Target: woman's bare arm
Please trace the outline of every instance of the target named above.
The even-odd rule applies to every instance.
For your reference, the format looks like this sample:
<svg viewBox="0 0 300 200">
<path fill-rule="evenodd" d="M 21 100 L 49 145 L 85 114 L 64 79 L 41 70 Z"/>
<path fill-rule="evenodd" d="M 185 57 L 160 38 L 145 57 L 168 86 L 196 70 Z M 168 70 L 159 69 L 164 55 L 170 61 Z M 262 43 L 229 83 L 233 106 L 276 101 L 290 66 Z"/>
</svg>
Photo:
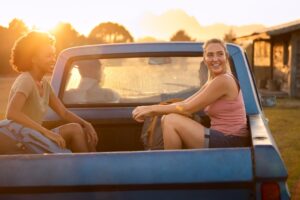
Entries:
<svg viewBox="0 0 300 200">
<path fill-rule="evenodd" d="M 201 90 L 186 100 L 178 103 L 167 105 L 162 105 L 140 106 L 133 110 L 133 117 L 137 122 L 142 122 L 146 116 L 160 115 L 172 113 L 176 113 L 188 116 L 204 108 L 208 105 L 212 103 L 223 96 L 227 95 L 229 89 L 228 88 L 232 87 L 232 81 L 227 78 L 226 76 L 221 76 L 216 78 L 208 84 Z"/>
<path fill-rule="evenodd" d="M 6 118 L 12 120 L 25 126 L 33 129 L 36 130 L 55 142 L 60 146 L 64 148 L 65 146 L 65 142 L 63 138 L 60 135 L 56 134 L 45 128 L 38 123 L 33 120 L 21 111 L 26 101 L 26 97 L 23 93 L 19 92 L 17 92 L 11 99 L 9 102 L 6 114 Z"/>
<path fill-rule="evenodd" d="M 88 140 L 94 142 L 92 143 L 97 144 L 98 140 L 97 134 L 96 132 L 90 123 L 81 118 L 75 114 L 69 111 L 58 98 L 57 96 L 56 96 L 52 93 L 50 93 L 49 102 L 49 106 L 61 117 L 65 120 L 69 122 L 74 122 L 80 124 L 86 131 L 87 129 L 88 136 Z"/>
</svg>

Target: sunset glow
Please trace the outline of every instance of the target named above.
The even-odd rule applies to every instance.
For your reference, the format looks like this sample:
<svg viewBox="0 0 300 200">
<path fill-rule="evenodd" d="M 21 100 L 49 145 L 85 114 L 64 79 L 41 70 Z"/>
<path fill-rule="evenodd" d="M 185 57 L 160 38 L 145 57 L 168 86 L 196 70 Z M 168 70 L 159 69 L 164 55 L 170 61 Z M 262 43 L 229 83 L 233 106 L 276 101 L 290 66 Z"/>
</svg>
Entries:
<svg viewBox="0 0 300 200">
<path fill-rule="evenodd" d="M 155 37 L 166 37 L 159 33 L 151 32 L 143 26 L 147 17 L 154 17 L 158 18 L 163 16 L 167 11 L 174 10 L 178 10 L 184 12 L 188 17 L 195 18 L 201 26 L 208 26 L 217 23 L 222 23 L 231 26 L 238 26 L 250 24 L 261 24 L 267 27 L 276 25 L 290 21 L 300 19 L 300 15 L 298 8 L 300 4 L 298 0 L 286 0 L 284 4 L 279 0 L 272 0 L 272 7 L 270 1 L 264 1 L 254 0 L 241 3 L 240 1 L 234 0 L 222 1 L 224 0 L 208 1 L 204 1 L 192 0 L 188 1 L 182 0 L 130 0 L 124 1 L 112 0 L 108 1 L 98 0 L 86 0 L 82 1 L 76 0 L 46 0 L 42 1 L 36 0 L 11 0 L 6 2 L 2 1 L 0 7 L 1 16 L 0 21 L 0 26 L 8 26 L 8 24 L 14 17 L 22 20 L 31 28 L 46 30 L 51 30 L 58 22 L 68 22 L 80 33 L 86 35 L 98 24 L 109 21 L 118 23 L 124 25 L 135 37 L 150 36 L 156 33 Z M 168 22 L 170 26 L 174 26 L 182 19 L 174 19 Z"/>
</svg>

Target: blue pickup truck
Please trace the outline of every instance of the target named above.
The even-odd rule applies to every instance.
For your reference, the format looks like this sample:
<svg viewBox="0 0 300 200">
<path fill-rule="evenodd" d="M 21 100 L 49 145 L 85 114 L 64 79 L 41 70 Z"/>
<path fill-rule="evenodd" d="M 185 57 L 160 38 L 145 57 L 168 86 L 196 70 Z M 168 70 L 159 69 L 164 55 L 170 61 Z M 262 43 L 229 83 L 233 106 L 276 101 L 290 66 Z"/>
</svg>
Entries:
<svg viewBox="0 0 300 200">
<path fill-rule="evenodd" d="M 218 199 L 235 199 L 282 200 L 291 199 L 287 186 L 287 171 L 268 126 L 268 121 L 264 115 L 257 90 L 245 52 L 239 46 L 232 44 L 227 45 L 230 56 L 230 67 L 232 72 L 240 82 L 246 109 L 249 129 L 251 133 L 251 146 L 243 148 L 212 148 L 193 150 L 163 150 L 149 151 L 145 150 L 141 141 L 141 133 L 143 125 L 133 120 L 131 112 L 137 106 L 157 103 L 172 98 L 185 98 L 200 89 L 207 76 L 207 70 L 203 64 L 203 52 L 202 43 L 192 42 L 170 43 L 137 43 L 83 46 L 66 49 L 59 55 L 51 81 L 54 91 L 69 109 L 92 123 L 99 135 L 98 153 L 64 154 L 14 155 L 0 155 L 0 199 L 28 199 L 32 200 L 41 199 L 45 200 L 50 199 L 169 199 L 205 199 L 209 200 Z M 52 128 L 64 123 L 57 115 L 50 110 L 44 121 L 44 126 Z"/>
</svg>

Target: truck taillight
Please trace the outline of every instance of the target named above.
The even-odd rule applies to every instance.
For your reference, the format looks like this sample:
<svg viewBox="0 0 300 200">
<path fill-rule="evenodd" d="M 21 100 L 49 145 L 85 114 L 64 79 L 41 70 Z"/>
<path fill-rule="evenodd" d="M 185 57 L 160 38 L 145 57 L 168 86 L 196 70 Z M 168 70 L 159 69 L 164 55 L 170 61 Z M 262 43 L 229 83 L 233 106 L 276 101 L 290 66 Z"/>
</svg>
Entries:
<svg viewBox="0 0 300 200">
<path fill-rule="evenodd" d="M 262 198 L 260 199 L 265 200 L 280 200 L 280 188 L 278 184 L 279 183 L 273 182 L 264 182 L 263 184 L 262 182 L 261 188 L 261 192 Z"/>
</svg>

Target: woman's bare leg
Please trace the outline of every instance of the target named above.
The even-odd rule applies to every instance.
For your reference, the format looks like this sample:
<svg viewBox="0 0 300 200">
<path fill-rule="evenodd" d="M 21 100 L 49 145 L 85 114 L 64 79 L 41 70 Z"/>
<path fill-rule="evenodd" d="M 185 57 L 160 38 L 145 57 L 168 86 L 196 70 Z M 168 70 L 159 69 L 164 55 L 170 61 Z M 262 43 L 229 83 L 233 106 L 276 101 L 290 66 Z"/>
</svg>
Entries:
<svg viewBox="0 0 300 200">
<path fill-rule="evenodd" d="M 88 143 L 88 146 L 89 152 L 97 152 L 96 147 L 96 146 L 91 143 Z"/>
<path fill-rule="evenodd" d="M 80 125 L 76 123 L 68 123 L 70 124 L 66 124 L 59 127 L 59 133 L 65 140 L 68 148 L 69 147 L 72 151 L 73 152 L 90 152 L 90 150 L 89 146 L 87 142 L 87 138 L 85 133 Z"/>
<path fill-rule="evenodd" d="M 189 118 L 182 115 L 176 114 L 167 114 L 169 115 L 165 115 L 162 119 L 162 125 L 164 144 L 164 148 L 167 149 L 182 149 L 183 145 L 188 148 L 190 149 L 197 148 L 203 148 L 204 146 L 204 127 L 199 123 Z"/>
</svg>

